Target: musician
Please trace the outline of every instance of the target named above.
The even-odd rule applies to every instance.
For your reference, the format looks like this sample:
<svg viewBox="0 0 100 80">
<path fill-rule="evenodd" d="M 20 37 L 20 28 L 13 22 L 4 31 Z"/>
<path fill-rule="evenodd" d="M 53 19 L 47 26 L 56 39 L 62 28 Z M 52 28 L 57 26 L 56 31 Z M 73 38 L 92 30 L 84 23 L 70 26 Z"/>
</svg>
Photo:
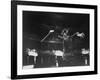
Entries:
<svg viewBox="0 0 100 80">
<path fill-rule="evenodd" d="M 68 34 L 69 30 L 69 29 L 64 28 L 61 33 L 61 37 L 60 34 L 58 37 L 65 40 L 68 40 L 69 36 Z"/>
<path fill-rule="evenodd" d="M 58 35 L 59 38 L 63 40 L 63 52 L 65 53 L 69 51 L 69 48 L 71 48 L 70 44 L 71 45 L 70 43 L 71 39 L 69 35 L 68 36 L 69 31 L 69 27 L 68 29 L 66 28 L 65 28 L 61 31 L 61 35 Z"/>
</svg>

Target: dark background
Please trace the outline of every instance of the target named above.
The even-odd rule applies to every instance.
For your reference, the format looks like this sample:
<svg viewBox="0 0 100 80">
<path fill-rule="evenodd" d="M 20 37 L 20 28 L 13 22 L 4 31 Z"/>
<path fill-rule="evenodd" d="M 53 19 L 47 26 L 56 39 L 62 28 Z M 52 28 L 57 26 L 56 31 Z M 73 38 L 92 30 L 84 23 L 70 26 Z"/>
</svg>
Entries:
<svg viewBox="0 0 100 80">
<path fill-rule="evenodd" d="M 65 28 L 69 28 L 70 29 L 69 31 L 70 35 L 71 35 L 76 32 L 84 32 L 85 34 L 85 40 L 86 40 L 84 44 L 84 45 L 87 44 L 88 44 L 89 38 L 89 14 L 84 14 L 68 13 L 59 13 L 43 12 L 39 12 L 27 11 L 23 11 L 23 33 L 24 39 L 26 36 L 28 40 L 30 38 L 31 41 L 33 39 L 39 41 L 45 37 L 49 31 L 50 30 L 52 29 L 56 31 L 54 32 L 59 34 L 60 32 L 61 34 L 61 30 Z M 26 44 L 28 43 L 24 43 Z M 26 46 L 28 45 L 24 45 Z"/>
<path fill-rule="evenodd" d="M 85 33 L 85 38 L 81 39 L 82 38 L 74 37 L 73 40 L 73 45 L 72 43 L 73 49 L 80 50 L 81 48 L 85 48 L 89 49 L 89 14 L 84 14 L 68 13 L 60 13 L 48 12 L 44 12 L 28 11 L 23 11 L 23 49 L 30 48 L 40 49 L 41 47 L 41 45 L 40 40 L 41 40 L 48 34 L 49 30 L 55 30 L 55 32 L 50 35 L 49 38 L 55 35 L 56 33 L 56 35 L 60 34 L 63 29 L 65 28 L 69 28 L 69 35 L 71 35 L 75 33 L 76 32 L 81 32 Z M 24 59 L 24 64 L 26 61 L 26 59 Z M 45 41 L 48 40 L 47 38 Z"/>
</svg>

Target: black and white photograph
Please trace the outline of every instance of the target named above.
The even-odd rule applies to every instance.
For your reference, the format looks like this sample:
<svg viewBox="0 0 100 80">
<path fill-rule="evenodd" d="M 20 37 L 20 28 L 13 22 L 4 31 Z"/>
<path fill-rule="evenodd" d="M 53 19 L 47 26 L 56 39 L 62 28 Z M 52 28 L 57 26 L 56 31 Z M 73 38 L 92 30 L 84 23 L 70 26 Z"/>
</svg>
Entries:
<svg viewBox="0 0 100 80">
<path fill-rule="evenodd" d="M 96 17 L 96 6 L 87 6 L 81 7 L 81 5 L 75 5 L 78 7 L 72 7 L 72 5 L 70 4 L 66 4 L 48 3 L 49 4 L 43 3 L 34 2 L 31 5 L 23 2 L 22 3 L 18 2 L 16 6 L 12 3 L 15 8 L 17 12 L 15 13 L 14 14 L 14 9 L 12 9 L 13 18 L 12 19 L 14 20 L 15 15 L 16 17 L 15 23 L 12 21 L 14 26 L 15 25 L 17 30 L 13 29 L 15 28 L 12 29 L 17 37 L 14 37 L 13 41 L 15 38 L 17 43 L 17 51 L 15 55 L 17 56 L 15 61 L 17 66 L 16 67 L 17 75 L 34 75 L 32 76 L 37 75 L 56 74 L 63 73 L 71 75 L 70 73 L 75 74 L 73 73 L 78 73 L 87 72 L 87 74 L 92 72 L 96 73 L 96 59 L 95 61 L 96 56 L 95 45 L 96 47 L 95 40 L 95 31 L 96 25 L 95 21 Z"/>
<path fill-rule="evenodd" d="M 27 11 L 23 11 L 23 53 L 22 57 L 23 61 L 23 69 L 26 68 L 31 68 L 35 69 L 35 68 L 60 67 L 77 66 L 89 66 L 89 45 L 89 14 L 85 14 L 67 13 L 61 13 L 43 12 Z"/>
</svg>

